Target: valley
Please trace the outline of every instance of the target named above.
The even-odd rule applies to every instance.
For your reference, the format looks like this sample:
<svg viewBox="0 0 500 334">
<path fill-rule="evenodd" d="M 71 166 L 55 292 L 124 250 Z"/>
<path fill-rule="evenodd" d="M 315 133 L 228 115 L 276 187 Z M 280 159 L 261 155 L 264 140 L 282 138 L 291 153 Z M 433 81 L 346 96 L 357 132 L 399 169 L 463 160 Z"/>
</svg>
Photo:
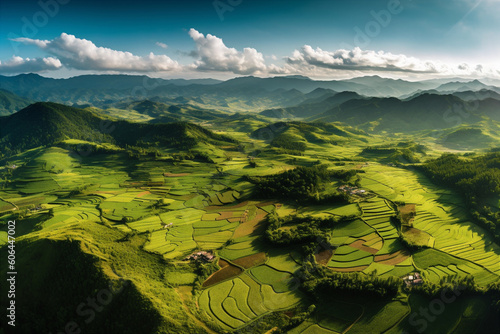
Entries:
<svg viewBox="0 0 500 334">
<path fill-rule="evenodd" d="M 35 89 L 18 84 L 21 78 L 2 77 L 0 87 L 25 95 L 27 104 L 10 110 L 11 102 L 24 100 L 19 96 L 3 106 L 0 124 L 0 255 L 8 257 L 8 221 L 16 221 L 18 333 L 56 332 L 72 321 L 84 332 L 169 333 L 498 333 L 500 286 L 500 128 L 498 88 L 478 82 L 444 83 L 386 81 L 386 86 L 375 85 L 383 78 L 369 77 L 320 84 L 305 77 L 239 78 L 221 82 L 165 83 L 155 88 L 153 98 L 134 100 L 121 94 L 131 80 L 134 86 L 143 77 L 84 76 L 66 80 L 66 86 L 55 80 L 22 74 L 23 84 L 46 79 L 48 83 Z M 78 305 L 109 287 L 118 287 L 112 297 L 94 309 L 91 320 Z M 73 85 L 80 87 L 78 98 L 65 92 Z M 102 89 L 112 82 L 118 89 Z"/>
</svg>

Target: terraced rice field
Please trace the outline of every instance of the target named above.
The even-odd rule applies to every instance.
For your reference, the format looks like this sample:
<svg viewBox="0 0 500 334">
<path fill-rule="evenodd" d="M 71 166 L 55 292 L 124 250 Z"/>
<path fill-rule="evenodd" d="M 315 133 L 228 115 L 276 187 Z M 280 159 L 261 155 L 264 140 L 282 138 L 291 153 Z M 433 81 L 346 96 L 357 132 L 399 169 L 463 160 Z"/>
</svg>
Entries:
<svg viewBox="0 0 500 334">
<path fill-rule="evenodd" d="M 408 254 L 403 249 L 398 240 L 399 236 L 396 227 L 392 224 L 391 217 L 397 215 L 393 205 L 386 199 L 376 196 L 356 204 L 362 214 L 360 219 L 348 222 L 334 228 L 330 242 L 337 247 L 327 265 L 332 270 L 343 272 L 361 271 L 369 274 L 374 270 L 381 271 L 385 274 L 400 276 L 414 269 Z"/>
<path fill-rule="evenodd" d="M 50 208 L 55 215 L 41 223 L 44 229 L 57 229 L 79 221 L 103 223 L 125 232 L 143 233 L 149 237 L 143 246 L 146 251 L 156 253 L 175 263 L 196 250 L 212 250 L 220 259 L 221 269 L 204 281 L 200 295 L 195 297 L 205 320 L 227 331 L 235 330 L 264 315 L 295 306 L 304 299 L 297 288 L 297 279 L 293 276 L 301 267 L 301 256 L 293 249 L 274 249 L 260 239 L 261 222 L 270 212 L 283 216 L 299 212 L 292 204 L 282 205 L 274 202 L 242 201 L 240 196 L 249 190 L 248 183 L 229 187 L 226 180 L 213 177 L 213 172 L 196 162 L 185 162 L 169 169 L 153 165 L 136 166 L 140 181 L 131 181 L 128 174 L 117 168 L 117 156 L 110 155 L 98 164 L 90 162 L 85 164 L 67 156 L 62 149 L 57 148 L 34 160 L 23 170 L 15 186 L 16 194 L 0 192 L 0 198 L 9 197 L 9 203 L 0 199 L 0 212 L 18 207 L 43 204 L 40 214 L 47 214 Z M 435 283 L 448 276 L 473 274 L 478 285 L 483 286 L 500 279 L 500 249 L 482 229 L 469 222 L 459 197 L 451 192 L 437 188 L 416 172 L 375 164 L 363 167 L 366 173 L 361 175 L 361 186 L 375 194 L 347 205 L 323 205 L 301 209 L 300 214 L 327 217 L 333 215 L 356 215 L 360 218 L 335 226 L 330 232 L 330 242 L 335 248 L 321 255 L 322 264 L 335 271 L 402 277 L 410 272 L 419 271 L 425 280 Z M 374 327 L 388 331 L 399 329 L 398 325 L 420 301 L 396 299 L 384 304 L 370 305 L 337 299 L 327 313 L 319 312 L 289 333 L 365 333 Z M 431 248 L 410 254 L 400 242 L 397 229 L 390 219 L 397 214 L 392 200 L 415 204 L 414 227 L 430 236 L 428 244 Z M 165 282 L 176 285 L 193 285 L 197 275 L 191 272 L 183 272 L 176 276 L 166 273 Z M 223 162 L 227 169 L 239 175 L 246 159 Z M 70 196 L 60 189 L 73 189 L 85 183 L 94 185 L 78 194 Z M 269 173 L 275 172 L 275 165 L 264 166 Z M 0 231 L 0 244 L 5 243 L 5 232 Z"/>
<path fill-rule="evenodd" d="M 437 283 L 441 278 L 453 275 L 475 274 L 478 285 L 484 286 L 500 278 L 500 247 L 493 242 L 487 233 L 481 228 L 469 221 L 461 199 L 455 194 L 448 190 L 441 189 L 433 185 L 424 177 L 415 172 L 396 168 L 381 166 L 374 166 L 366 169 L 367 173 L 362 180 L 361 184 L 391 200 L 405 201 L 407 203 L 414 203 L 416 214 L 413 221 L 413 226 L 430 236 L 428 245 L 446 254 L 450 255 L 458 261 L 465 261 L 461 265 L 447 264 L 436 264 L 428 268 L 420 263 L 416 265 L 430 281 Z M 390 227 L 390 223 L 383 218 L 376 217 L 376 213 L 383 216 L 384 206 L 380 199 L 371 204 L 359 203 L 363 211 L 363 220 L 375 228 L 385 240 L 390 240 L 397 236 Z M 388 250 L 385 244 L 384 249 Z"/>
<path fill-rule="evenodd" d="M 298 291 L 276 292 L 271 285 L 258 282 L 246 273 L 235 278 L 218 284 L 205 289 L 201 294 L 198 300 L 200 309 L 205 317 L 225 330 L 233 330 L 258 317 L 273 311 L 290 308 L 300 302 L 301 296 Z"/>
</svg>

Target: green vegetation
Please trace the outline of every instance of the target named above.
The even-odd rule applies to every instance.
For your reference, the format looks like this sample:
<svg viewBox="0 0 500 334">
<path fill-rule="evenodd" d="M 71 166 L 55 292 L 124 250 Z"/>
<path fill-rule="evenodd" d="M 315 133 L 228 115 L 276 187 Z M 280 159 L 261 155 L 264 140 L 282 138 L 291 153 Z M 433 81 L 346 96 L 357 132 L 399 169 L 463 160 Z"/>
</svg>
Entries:
<svg viewBox="0 0 500 334">
<path fill-rule="evenodd" d="M 363 156 L 369 157 L 373 155 L 381 157 L 383 161 L 389 161 L 396 164 L 405 163 L 411 163 L 420 162 L 420 157 L 425 156 L 427 150 L 425 146 L 417 144 L 413 142 L 400 142 L 395 145 L 391 145 L 369 146 L 365 148 L 362 152 Z"/>
<path fill-rule="evenodd" d="M 390 298 L 395 296 L 398 292 L 401 282 L 397 279 L 393 277 L 385 278 L 380 278 L 373 275 L 365 275 L 357 273 L 337 273 L 321 267 L 315 271 L 313 277 L 305 280 L 303 284 L 305 290 L 309 293 L 313 295 L 316 300 L 320 300 L 326 296 L 334 295 L 339 292 L 350 294 L 357 294 L 365 296 L 369 298 L 373 297 Z M 304 275 L 309 276 L 310 274 L 306 272 Z"/>
<path fill-rule="evenodd" d="M 465 198 L 467 203 L 472 209 L 472 215 L 477 222 L 492 232 L 497 240 L 500 240 L 500 211 L 497 202 L 492 205 L 488 202 L 490 198 L 499 198 L 500 192 L 500 153 L 489 153 L 483 156 L 468 158 L 462 158 L 456 155 L 446 154 L 437 159 L 428 162 L 421 167 L 431 178 L 436 183 L 458 190 Z"/>
<path fill-rule="evenodd" d="M 325 183 L 329 181 L 331 177 L 339 174 L 336 172 L 329 172 L 326 165 L 320 165 L 311 167 L 300 167 L 278 174 L 261 177 L 248 177 L 248 180 L 256 185 L 256 189 L 255 196 L 267 198 L 275 198 L 287 200 L 296 200 L 318 202 L 330 202 L 335 201 L 342 202 L 346 202 L 346 197 L 325 187 Z M 344 178 L 343 174 L 339 177 Z"/>
<path fill-rule="evenodd" d="M 375 130 L 397 128 L 403 122 L 417 122 L 408 115 L 397 117 L 392 121 L 382 119 L 386 113 L 396 116 L 396 106 L 413 104 L 406 101 L 364 98 L 354 93 L 339 95 L 330 91 L 311 92 L 307 106 L 291 110 L 297 114 L 330 97 L 322 117 L 344 117 L 334 111 L 340 106 L 359 114 L 370 105 L 378 107 L 356 120 L 346 119 L 358 129 L 341 123 L 273 122 L 263 115 L 227 113 L 248 106 L 249 101 L 204 96 L 194 99 L 130 101 L 79 109 L 53 103 L 37 103 L 0 120 L 0 255 L 7 257 L 7 221 L 15 218 L 19 277 L 18 313 L 21 333 L 60 331 L 73 318 L 84 332 L 159 333 L 318 333 L 415 332 L 411 316 L 450 289 L 463 288 L 455 303 L 448 304 L 441 318 L 427 324 L 431 334 L 475 330 L 486 333 L 498 331 L 500 257 L 498 217 L 500 193 L 499 154 L 494 150 L 442 155 L 444 137 L 451 139 L 478 131 L 447 129 L 440 136 L 430 137 L 432 127 L 414 134 L 381 132 Z M 75 308 L 110 285 L 117 286 L 127 283 L 88 325 Z M 493 140 L 475 145 L 489 150 L 496 142 L 494 121 L 482 131 Z M 403 277 L 419 273 L 423 284 L 411 286 L 403 283 Z M 427 96 L 445 105 L 458 99 Z M 216 100 L 227 107 L 210 109 L 205 107 Z M 273 106 L 265 99 L 256 109 Z M 358 100 L 342 100 L 348 96 Z"/>
<path fill-rule="evenodd" d="M 186 151 L 195 148 L 198 144 L 233 145 L 238 143 L 233 139 L 223 135 L 214 133 L 199 126 L 189 123 L 155 124 L 133 123 L 125 121 L 116 121 L 96 114 L 92 112 L 53 103 L 44 102 L 33 104 L 9 117 L 4 121 L 0 123 L 0 150 L 4 158 L 31 148 L 46 145 L 52 145 L 69 138 L 101 143 L 107 142 L 118 145 L 123 148 L 128 146 L 137 147 L 147 147 L 151 145 L 158 147 L 175 148 Z M 88 151 L 84 148 L 80 148 L 84 153 Z"/>
</svg>

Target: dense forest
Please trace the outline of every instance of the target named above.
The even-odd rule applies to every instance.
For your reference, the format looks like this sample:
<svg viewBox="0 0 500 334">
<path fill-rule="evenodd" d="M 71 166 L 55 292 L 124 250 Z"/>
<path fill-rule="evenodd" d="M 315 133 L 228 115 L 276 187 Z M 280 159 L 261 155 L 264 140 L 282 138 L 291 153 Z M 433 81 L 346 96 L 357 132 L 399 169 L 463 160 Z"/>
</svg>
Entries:
<svg viewBox="0 0 500 334">
<path fill-rule="evenodd" d="M 453 188 L 463 195 L 474 219 L 481 225 L 489 230 L 495 236 L 496 240 L 500 240 L 500 212 L 498 206 L 498 197 L 500 194 L 500 152 L 492 152 L 482 156 L 472 157 L 462 157 L 452 154 L 444 154 L 440 158 L 426 162 L 421 167 L 425 174 L 429 176 L 431 180 L 437 184 Z"/>
<path fill-rule="evenodd" d="M 272 198 L 304 202 L 347 202 L 346 195 L 334 192 L 324 193 L 326 183 L 330 181 L 330 178 L 338 176 L 336 172 L 328 171 L 326 165 L 317 165 L 312 167 L 300 167 L 277 174 L 259 177 L 247 177 L 247 180 L 256 185 L 255 190 L 255 196 L 263 198 Z M 341 178 L 347 177 L 343 172 Z"/>
<path fill-rule="evenodd" d="M 318 243 L 320 240 L 324 248 L 330 237 L 328 233 L 337 225 L 356 219 L 356 216 L 334 216 L 325 218 L 321 218 L 310 216 L 303 216 L 291 215 L 284 217 L 279 217 L 275 214 L 269 214 L 265 219 L 266 230 L 264 235 L 267 240 L 271 243 L 278 246 L 295 245 L 307 243 Z M 283 225 L 288 227 L 282 230 Z"/>
<path fill-rule="evenodd" d="M 401 285 L 401 280 L 396 277 L 392 276 L 385 278 L 380 277 L 375 274 L 369 275 L 365 275 L 361 273 L 344 273 L 336 272 L 322 266 L 318 266 L 313 273 L 306 273 L 304 277 L 308 278 L 302 283 L 302 288 L 309 294 L 313 296 L 316 300 L 320 301 L 328 296 L 332 296 L 339 293 L 362 295 L 363 297 L 390 298 L 396 296 Z"/>
</svg>

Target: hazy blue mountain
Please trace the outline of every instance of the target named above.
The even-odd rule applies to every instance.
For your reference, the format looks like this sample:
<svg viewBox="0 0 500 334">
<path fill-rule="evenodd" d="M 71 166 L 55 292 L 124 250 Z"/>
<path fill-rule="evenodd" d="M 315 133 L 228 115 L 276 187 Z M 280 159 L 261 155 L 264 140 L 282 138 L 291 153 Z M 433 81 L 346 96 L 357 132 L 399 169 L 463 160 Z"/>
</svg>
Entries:
<svg viewBox="0 0 500 334">
<path fill-rule="evenodd" d="M 33 102 L 32 100 L 21 97 L 6 90 L 0 88 L 0 116 L 7 115 L 11 114 L 27 106 Z"/>
<path fill-rule="evenodd" d="M 292 118 L 296 117 L 303 118 L 311 117 L 320 114 L 347 101 L 355 99 L 363 99 L 364 97 L 354 92 L 344 91 L 346 92 L 337 93 L 333 95 L 327 94 L 327 97 L 318 102 L 306 103 L 312 100 L 318 100 L 316 99 L 309 99 L 293 107 L 270 109 L 263 111 L 260 114 L 267 117 L 276 118 Z"/>
<path fill-rule="evenodd" d="M 479 91 L 474 91 L 470 90 L 464 91 L 454 92 L 453 95 L 457 96 L 464 100 L 468 101 L 479 100 L 483 100 L 488 98 L 492 98 L 498 100 L 500 100 L 500 95 L 498 92 L 491 90 L 486 89 L 482 89 Z"/>
<path fill-rule="evenodd" d="M 484 84 L 478 80 L 471 80 L 473 81 L 466 82 L 462 82 L 458 81 L 454 82 L 449 82 L 441 85 L 436 88 L 436 90 L 443 92 L 447 92 L 468 91 L 478 91 L 484 89 L 496 90 L 497 88 L 493 86 L 489 86 Z"/>
<path fill-rule="evenodd" d="M 318 120 L 327 122 L 338 121 L 372 130 L 385 130 L 394 132 L 407 131 L 416 131 L 426 129 L 448 128 L 465 123 L 475 123 L 481 120 L 481 116 L 491 117 L 500 110 L 500 101 L 490 98 L 487 103 L 472 103 L 464 101 L 453 95 L 423 94 L 409 100 L 404 101 L 394 98 L 374 98 L 350 100 L 319 115 L 312 117 L 311 120 Z"/>
</svg>

